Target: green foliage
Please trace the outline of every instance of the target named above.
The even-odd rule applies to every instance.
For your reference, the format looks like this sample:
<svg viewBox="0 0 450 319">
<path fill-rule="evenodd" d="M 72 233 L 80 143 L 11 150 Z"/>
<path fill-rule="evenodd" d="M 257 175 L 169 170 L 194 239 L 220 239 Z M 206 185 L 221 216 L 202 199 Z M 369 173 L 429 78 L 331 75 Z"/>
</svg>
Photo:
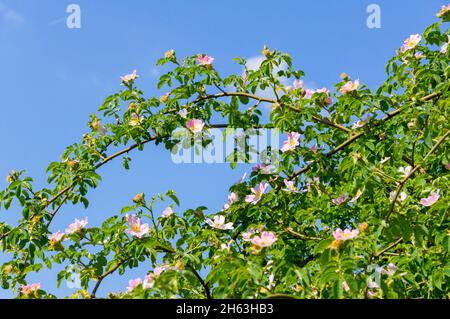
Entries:
<svg viewBox="0 0 450 319">
<path fill-rule="evenodd" d="M 278 295 L 305 298 L 450 298 L 449 141 L 450 130 L 449 53 L 439 49 L 448 41 L 449 31 L 442 31 L 443 23 L 436 23 L 425 29 L 422 42 L 404 52 L 400 51 L 386 64 L 387 80 L 374 92 L 364 85 L 345 91 L 349 84 L 355 84 L 346 74 L 335 86 L 335 95 L 325 91 L 313 92 L 309 99 L 304 88 L 287 88 L 285 82 L 303 78 L 305 72 L 295 69 L 291 57 L 276 50 L 263 49 L 265 59 L 257 70 L 245 70 L 244 76 L 233 74 L 223 78 L 212 65 L 199 63 L 196 54 L 180 61 L 171 50 L 157 64 L 169 69 L 160 79 L 157 86 L 171 91 L 160 98 L 148 98 L 135 86 L 138 78 L 123 82 L 125 88 L 108 97 L 89 121 L 90 130 L 81 141 L 68 147 L 59 162 L 50 163 L 47 170 L 49 188 L 35 189 L 32 180 L 24 171 L 12 172 L 8 177 L 9 186 L 0 192 L 0 208 L 18 210 L 17 227 L 0 222 L 0 250 L 10 255 L 10 260 L 1 266 L 0 282 L 3 289 L 11 289 L 21 298 L 54 298 L 40 288 L 31 293 L 24 293 L 23 288 L 30 273 L 59 264 L 65 267 L 55 278 L 59 284 L 71 277 L 71 266 L 80 269 L 81 289 L 70 298 L 94 298 L 101 283 L 114 273 L 125 275 L 128 270 L 145 264 L 148 269 L 147 278 L 133 290 L 109 293 L 109 298 L 265 298 Z M 149 143 L 164 144 L 167 149 L 190 146 L 191 141 L 171 133 L 177 129 L 186 127 L 188 119 L 201 119 L 210 128 L 277 128 L 284 132 L 300 132 L 303 138 L 295 150 L 283 153 L 277 172 L 254 171 L 248 179 L 231 186 L 230 190 L 238 197 L 226 210 L 216 213 L 234 225 L 232 229 L 211 228 L 206 206 L 178 213 L 179 200 L 173 190 L 148 198 L 141 194 L 98 227 L 84 228 L 64 236 L 64 240 L 51 241 L 49 228 L 56 214 L 62 214 L 66 203 L 89 205 L 86 195 L 102 181 L 97 169 L 122 156 L 124 169 L 132 167 L 130 154 L 136 150 L 143 151 Z M 128 215 L 134 215 L 150 227 L 142 236 L 133 235 L 127 222 Z M 245 202 L 245 197 L 263 181 L 271 186 L 256 204 Z M 271 245 L 259 246 L 242 236 L 262 236 L 265 230 L 277 238 Z M 165 217 L 155 218 L 154 203 L 167 200 L 175 213 Z M 261 124 L 261 103 L 273 104 L 269 123 Z M 357 235 L 342 240 L 332 232 L 339 228 L 357 231 Z M 440 198 L 428 207 L 420 201 L 438 192 Z M 298 192 L 286 191 L 285 181 L 291 181 Z M 260 91 L 269 92 L 274 98 L 258 96 Z M 246 60 L 236 57 L 237 64 L 245 66 Z M 411 170 L 405 174 L 398 170 L 409 166 Z M 226 125 L 211 123 L 220 118 Z"/>
</svg>

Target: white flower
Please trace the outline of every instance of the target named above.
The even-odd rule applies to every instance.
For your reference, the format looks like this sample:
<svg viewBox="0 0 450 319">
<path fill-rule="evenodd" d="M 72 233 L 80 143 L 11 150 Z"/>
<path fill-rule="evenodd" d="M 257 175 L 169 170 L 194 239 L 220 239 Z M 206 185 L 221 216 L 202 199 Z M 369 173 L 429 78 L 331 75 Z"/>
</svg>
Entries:
<svg viewBox="0 0 450 319">
<path fill-rule="evenodd" d="M 212 227 L 217 229 L 224 230 L 230 230 L 234 228 L 233 225 L 233 223 L 225 223 L 225 217 L 223 216 L 217 215 L 215 216 L 214 217 L 214 221 L 213 221 L 210 219 L 206 219 L 206 223 Z"/>
<path fill-rule="evenodd" d="M 412 167 L 411 166 L 407 166 L 405 167 L 400 167 L 398 170 L 398 172 L 402 173 L 404 176 L 405 177 L 409 176 L 412 170 Z"/>
</svg>

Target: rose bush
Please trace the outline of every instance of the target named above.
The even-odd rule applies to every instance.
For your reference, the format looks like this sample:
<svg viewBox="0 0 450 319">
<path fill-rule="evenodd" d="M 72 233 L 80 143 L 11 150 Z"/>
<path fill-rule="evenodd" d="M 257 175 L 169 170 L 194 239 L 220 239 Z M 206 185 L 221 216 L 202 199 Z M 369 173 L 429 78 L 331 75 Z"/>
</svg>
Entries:
<svg viewBox="0 0 450 319">
<path fill-rule="evenodd" d="M 170 91 L 159 97 L 146 98 L 138 86 L 139 77 L 136 71 L 121 78 L 123 89 L 108 97 L 89 121 L 91 131 L 84 135 L 82 141 L 68 147 L 59 161 L 48 166 L 48 188 L 37 189 L 24 171 L 13 171 L 7 178 L 9 184 L 0 194 L 1 209 L 22 209 L 16 226 L 0 223 L 0 249 L 11 258 L 1 266 L 1 285 L 21 298 L 54 298 L 43 283 L 27 282 L 28 274 L 60 263 L 67 268 L 55 275 L 58 283 L 71 275 L 70 267 L 79 266 L 82 288 L 70 297 L 96 298 L 99 287 L 114 272 L 126 276 L 129 269 L 146 267 L 140 278 L 130 278 L 129 287 L 109 294 L 109 298 L 272 298 L 276 297 L 323 298 L 450 298 L 449 139 L 450 132 L 449 53 L 449 31 L 444 27 L 450 16 L 450 4 L 437 13 L 440 21 L 428 27 L 423 33 L 409 36 L 386 66 L 387 79 L 375 92 L 365 86 L 364 79 L 352 79 L 344 73 L 333 89 L 311 90 L 303 87 L 304 71 L 294 69 L 290 55 L 264 47 L 265 59 L 257 70 L 245 69 L 244 75 L 221 76 L 214 66 L 214 58 L 200 53 L 180 60 L 172 49 L 157 63 L 170 69 L 159 79 L 158 88 Z M 173 190 L 161 195 L 138 194 L 123 208 L 95 228 L 82 215 L 64 231 L 50 232 L 52 221 L 57 214 L 62 214 L 66 203 L 89 205 L 86 195 L 90 189 L 98 187 L 101 179 L 98 169 L 121 157 L 125 169 L 129 169 L 130 153 L 144 150 L 149 143 L 162 144 L 170 151 L 182 142 L 171 132 L 186 127 L 193 138 L 213 128 L 278 128 L 287 135 L 281 150 L 269 150 L 281 156 L 281 162 L 275 171 L 265 169 L 264 162 L 231 188 L 224 210 L 206 215 L 206 206 L 177 212 L 178 200 Z M 154 204 L 165 197 L 174 202 L 163 212 L 155 212 Z M 271 103 L 270 121 L 262 123 L 260 104 Z M 246 60 L 237 58 L 236 62 L 245 67 Z M 212 141 L 204 139 L 203 147 Z"/>
</svg>

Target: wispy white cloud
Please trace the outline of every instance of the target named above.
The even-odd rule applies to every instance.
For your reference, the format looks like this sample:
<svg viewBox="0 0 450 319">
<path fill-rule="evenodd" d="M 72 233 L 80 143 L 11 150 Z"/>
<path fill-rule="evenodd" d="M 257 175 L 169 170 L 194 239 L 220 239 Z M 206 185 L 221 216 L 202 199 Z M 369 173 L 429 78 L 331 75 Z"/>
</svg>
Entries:
<svg viewBox="0 0 450 319">
<path fill-rule="evenodd" d="M 22 15 L 20 15 L 16 10 L 12 9 L 7 6 L 2 2 L 0 2 L 0 27 L 18 26 L 19 25 L 23 24 L 25 21 Z"/>
<path fill-rule="evenodd" d="M 58 18 L 48 23 L 50 24 L 47 25 L 51 26 L 54 26 L 65 22 L 67 18 L 65 17 L 60 17 L 62 18 Z"/>
</svg>

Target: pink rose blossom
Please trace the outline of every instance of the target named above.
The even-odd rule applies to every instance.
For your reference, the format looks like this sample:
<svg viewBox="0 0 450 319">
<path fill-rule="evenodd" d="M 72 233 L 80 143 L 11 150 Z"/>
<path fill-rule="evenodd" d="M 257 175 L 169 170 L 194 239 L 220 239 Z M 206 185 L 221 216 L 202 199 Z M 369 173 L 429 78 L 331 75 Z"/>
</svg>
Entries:
<svg viewBox="0 0 450 319">
<path fill-rule="evenodd" d="M 186 118 L 188 113 L 187 109 L 185 108 L 181 110 L 177 113 L 183 118 Z"/>
<path fill-rule="evenodd" d="M 129 125 L 135 127 L 140 125 L 144 118 L 143 116 L 139 116 L 138 114 L 134 113 L 133 113 L 129 122 Z"/>
<path fill-rule="evenodd" d="M 381 268 L 381 273 L 385 274 L 389 276 L 393 276 L 396 272 L 397 270 L 397 266 L 395 264 L 391 263 L 389 263 L 386 269 Z"/>
<path fill-rule="evenodd" d="M 51 242 L 56 243 L 60 242 L 63 238 L 65 234 L 63 232 L 59 231 L 57 231 L 57 232 L 53 234 L 48 237 L 50 241 Z"/>
<path fill-rule="evenodd" d="M 162 216 L 163 218 L 167 218 L 174 214 L 173 209 L 170 207 L 168 207 L 163 211 Z"/>
<path fill-rule="evenodd" d="M 342 86 L 340 90 L 340 91 L 343 95 L 353 91 L 357 90 L 360 84 L 360 81 L 358 80 L 353 81 L 355 82 L 349 81 Z"/>
<path fill-rule="evenodd" d="M 328 88 L 320 88 L 322 89 L 318 89 L 314 92 L 317 93 L 324 93 L 328 95 L 329 93 L 330 95 L 330 92 Z"/>
<path fill-rule="evenodd" d="M 313 95 L 315 92 L 315 91 L 310 89 L 306 89 L 304 93 L 304 98 L 307 99 L 311 99 Z"/>
<path fill-rule="evenodd" d="M 357 120 L 359 121 L 355 122 L 352 126 L 352 129 L 355 129 L 363 127 L 365 124 L 365 122 L 363 121 Z"/>
<path fill-rule="evenodd" d="M 403 53 L 409 50 L 414 49 L 421 40 L 423 38 L 418 34 L 414 34 L 416 35 L 412 35 L 407 39 L 405 40 L 400 50 Z"/>
<path fill-rule="evenodd" d="M 225 223 L 225 217 L 220 215 L 215 215 L 217 216 L 214 216 L 213 220 L 209 219 L 206 219 L 206 223 L 213 228 L 219 229 L 222 230 L 231 230 L 234 228 L 232 222 L 228 223 Z"/>
<path fill-rule="evenodd" d="M 294 79 L 293 86 L 296 89 L 302 88 L 304 84 L 304 81 L 296 79 L 295 81 Z"/>
<path fill-rule="evenodd" d="M 260 183 L 258 187 L 250 189 L 253 194 L 245 196 L 245 202 L 255 204 L 260 201 L 260 200 L 267 189 L 269 185 L 266 183 Z"/>
<path fill-rule="evenodd" d="M 129 280 L 128 286 L 129 285 L 127 288 L 127 292 L 131 292 L 135 289 L 140 285 L 142 284 L 142 282 L 141 278 L 135 278 L 137 279 Z"/>
<path fill-rule="evenodd" d="M 198 54 L 197 57 L 197 61 L 199 65 L 207 66 L 211 66 L 214 60 L 215 59 L 207 55 Z"/>
<path fill-rule="evenodd" d="M 238 200 L 238 195 L 236 193 L 232 192 L 228 197 L 228 202 L 225 204 L 223 209 L 226 210 L 230 208 L 230 206 Z"/>
<path fill-rule="evenodd" d="M 203 129 L 205 125 L 200 119 L 192 119 L 187 122 L 187 127 L 191 132 L 195 134 L 201 132 Z"/>
<path fill-rule="evenodd" d="M 139 77 L 136 70 L 135 69 L 132 73 L 124 76 L 121 76 L 120 78 L 122 82 L 122 83 L 127 84 L 127 85 L 131 83 L 136 79 Z"/>
<path fill-rule="evenodd" d="M 447 52 L 450 41 L 450 36 L 448 36 L 448 42 L 445 43 L 440 49 L 440 53 L 446 54 Z"/>
<path fill-rule="evenodd" d="M 420 200 L 420 204 L 427 207 L 431 206 L 435 203 L 437 202 L 440 197 L 440 195 L 436 192 L 431 192 L 428 198 L 423 198 Z"/>
<path fill-rule="evenodd" d="M 438 12 L 436 16 L 440 18 L 444 17 L 450 10 L 450 5 L 449 3 L 446 7 L 445 5 L 441 7 L 440 11 Z"/>
<path fill-rule="evenodd" d="M 344 241 L 356 238 L 358 236 L 359 232 L 359 230 L 357 229 L 352 230 L 348 229 L 343 230 L 339 228 L 332 233 L 334 238 L 339 241 Z"/>
<path fill-rule="evenodd" d="M 66 234 L 73 234 L 80 231 L 86 227 L 88 223 L 88 219 L 87 217 L 83 220 L 81 220 L 75 219 L 74 223 L 70 224 L 66 230 L 65 229 Z"/>
<path fill-rule="evenodd" d="M 299 142 L 300 134 L 296 132 L 292 132 L 287 134 L 288 139 L 287 140 L 283 142 L 283 145 L 281 149 L 282 153 L 293 150 L 299 145 Z"/>
<path fill-rule="evenodd" d="M 34 293 L 37 291 L 41 288 L 41 284 L 39 283 L 32 283 L 34 284 L 26 285 L 21 286 L 20 290 L 23 295 L 31 295 L 29 294 Z"/>
<path fill-rule="evenodd" d="M 153 287 L 154 286 L 154 282 L 155 278 L 154 274 L 149 274 L 145 276 L 142 285 L 143 285 L 143 289 L 149 289 Z"/>
<path fill-rule="evenodd" d="M 128 215 L 127 213 L 126 218 L 127 222 L 130 228 L 126 230 L 127 233 L 138 238 L 143 238 L 141 237 L 149 232 L 149 225 L 147 224 L 141 224 L 141 221 L 139 217 L 132 215 Z"/>
<path fill-rule="evenodd" d="M 251 240 L 252 244 L 258 248 L 269 247 L 278 240 L 273 232 L 269 232 L 265 231 L 263 232 L 262 232 L 261 236 L 256 236 Z"/>
<path fill-rule="evenodd" d="M 398 172 L 402 174 L 405 177 L 409 176 L 412 170 L 412 167 L 411 166 L 408 166 L 404 167 L 400 167 L 398 170 Z"/>
<path fill-rule="evenodd" d="M 284 182 L 289 192 L 297 192 L 297 187 L 296 189 L 295 185 L 294 181 L 289 181 L 288 179 L 284 179 Z"/>
<path fill-rule="evenodd" d="M 253 236 L 256 232 L 257 234 L 257 230 L 256 230 L 252 228 L 249 229 L 245 232 L 242 233 L 242 239 L 247 242 L 251 241 L 251 236 Z"/>
</svg>

